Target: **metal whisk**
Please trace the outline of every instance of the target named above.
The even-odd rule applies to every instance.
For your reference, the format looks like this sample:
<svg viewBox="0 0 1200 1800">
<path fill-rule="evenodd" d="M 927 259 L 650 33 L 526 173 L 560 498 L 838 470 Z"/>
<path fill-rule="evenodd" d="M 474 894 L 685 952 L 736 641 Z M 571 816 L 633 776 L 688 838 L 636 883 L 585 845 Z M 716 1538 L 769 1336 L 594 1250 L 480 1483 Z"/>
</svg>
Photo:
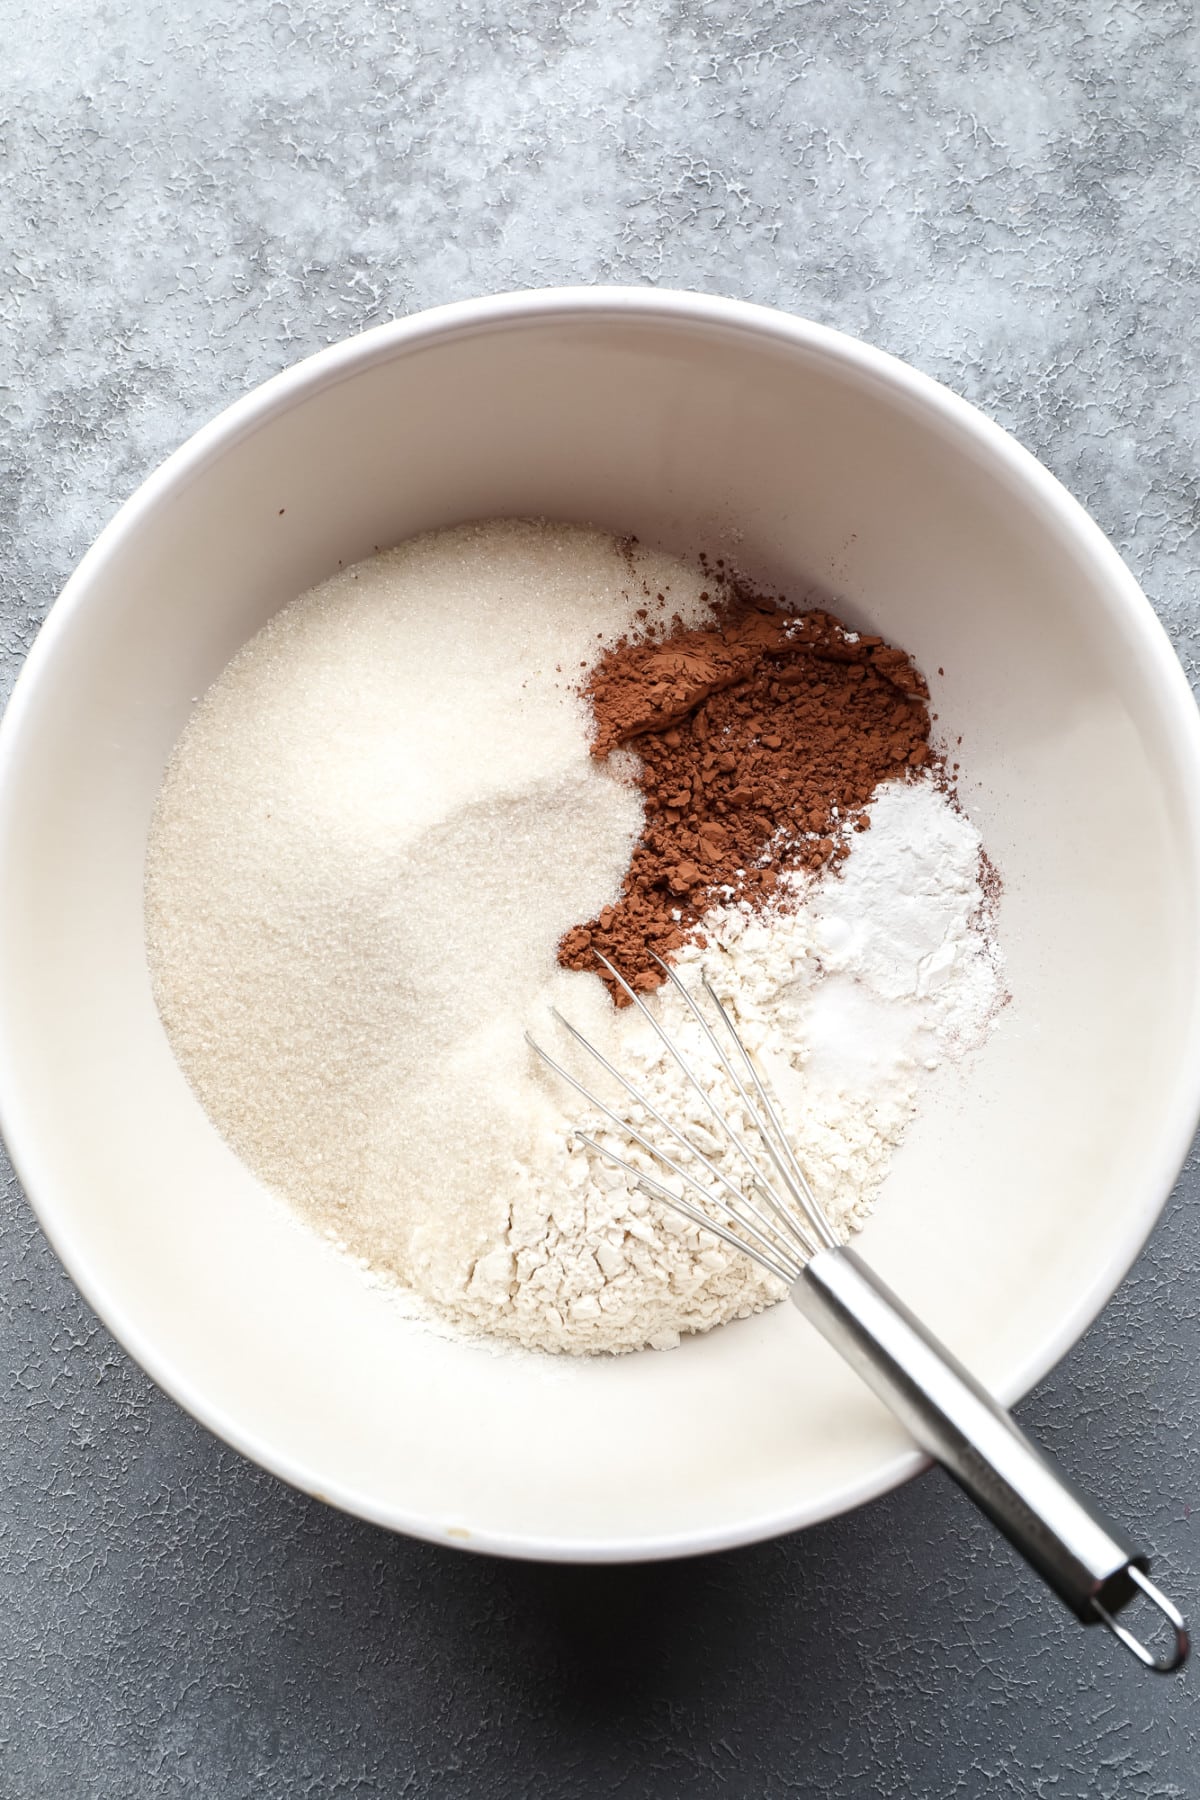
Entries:
<svg viewBox="0 0 1200 1800">
<path fill-rule="evenodd" d="M 793 1151 L 763 1079 L 707 978 L 702 984 L 720 1033 L 672 968 L 654 958 L 681 996 L 735 1091 L 751 1128 L 753 1147 L 734 1128 L 694 1069 L 620 971 L 599 954 L 598 960 L 637 1006 L 740 1160 L 745 1180 L 735 1184 L 685 1131 L 662 1114 L 557 1010 L 554 1017 L 657 1127 L 684 1161 L 586 1087 L 527 1034 L 529 1044 L 550 1068 L 679 1181 L 677 1192 L 580 1130 L 578 1138 L 636 1179 L 640 1187 L 786 1284 L 793 1302 L 886 1404 L 927 1454 L 940 1463 L 1083 1624 L 1101 1622 L 1149 1670 L 1168 1674 L 1186 1661 L 1190 1639 L 1181 1613 L 1148 1577 L 1149 1558 L 1100 1516 L 1083 1494 L 1026 1438 L 1008 1414 L 831 1228 Z M 1140 1592 L 1153 1604 L 1172 1629 L 1173 1647 L 1158 1657 L 1116 1617 Z"/>
</svg>

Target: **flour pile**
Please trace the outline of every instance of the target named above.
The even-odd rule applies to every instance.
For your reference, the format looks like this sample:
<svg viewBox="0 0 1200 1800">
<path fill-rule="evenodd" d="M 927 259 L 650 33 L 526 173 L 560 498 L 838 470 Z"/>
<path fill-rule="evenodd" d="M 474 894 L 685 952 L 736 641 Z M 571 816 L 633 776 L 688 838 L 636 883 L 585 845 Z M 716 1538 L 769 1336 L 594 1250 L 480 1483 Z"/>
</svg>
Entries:
<svg viewBox="0 0 1200 1800">
<path fill-rule="evenodd" d="M 844 1238 L 864 1221 L 931 1072 L 981 1045 L 1002 998 L 1001 959 L 991 931 L 980 928 L 990 906 L 982 885 L 980 836 L 930 777 L 880 787 L 871 806 L 872 829 L 860 835 L 837 876 L 797 879 L 765 915 L 744 903 L 714 909 L 704 919 L 705 947 L 689 943 L 676 957 L 675 970 L 693 993 L 706 975 L 771 1086 L 793 1145 L 829 1220 Z M 463 1297 L 468 1312 L 487 1328 L 546 1349 L 614 1350 L 674 1346 L 681 1336 L 754 1311 L 780 1297 L 779 1283 L 714 1236 L 640 1193 L 635 1180 L 572 1136 L 557 1117 L 547 1120 L 532 1151 L 506 1239 L 479 1265 Z M 641 1015 L 589 1006 L 585 1032 L 660 1113 L 678 1123 L 736 1185 L 745 1165 Z M 738 1098 L 680 994 L 664 986 L 648 1004 L 740 1136 L 751 1135 Z M 578 1102 L 566 1109 L 575 1125 L 626 1161 L 681 1189 L 629 1135 Z M 661 1143 L 663 1135 L 583 1060 L 571 1058 L 550 1025 L 536 1032 L 595 1091 Z M 579 1004 L 561 1009 L 582 1026 Z"/>
<path fill-rule="evenodd" d="M 615 1008 L 596 976 L 558 966 L 558 945 L 585 920 L 606 918 L 655 829 L 635 744 L 598 763 L 580 679 L 632 630 L 686 631 L 712 619 L 712 574 L 584 528 L 500 520 L 428 535 L 343 572 L 281 612 L 236 658 L 194 711 L 165 776 L 146 858 L 147 947 L 157 1003 L 176 1055 L 212 1121 L 257 1176 L 348 1254 L 446 1319 L 537 1350 L 589 1352 L 657 1347 L 772 1303 L 779 1287 L 745 1258 L 667 1210 L 573 1135 L 590 1125 L 636 1167 L 644 1155 L 536 1064 L 523 1033 L 558 1043 L 547 1009 L 556 1004 L 669 1115 L 707 1125 L 643 1018 Z M 774 847 L 771 877 L 714 890 L 672 959 L 686 983 L 706 972 L 769 1075 L 808 1177 L 840 1231 L 861 1223 L 933 1072 L 983 1041 L 1003 988 L 978 834 L 932 773 L 910 770 L 876 788 L 858 828 L 834 839 L 838 808 L 806 832 L 805 856 L 829 856 L 828 868 L 787 867 Z M 847 659 L 898 656 L 827 621 L 816 647 L 853 692 L 868 694 L 902 766 L 924 754 L 923 700 L 884 688 L 872 669 L 846 676 Z M 733 802 L 751 808 L 774 741 L 769 719 L 742 718 Z M 677 993 L 665 987 L 648 1002 L 686 1045 L 697 1034 Z M 664 817 L 687 847 L 688 816 L 668 791 Z M 744 684 L 728 703 L 752 715 L 757 691 Z M 701 905 L 698 862 L 685 905 Z M 717 1104 L 737 1107 L 714 1075 Z M 718 1168 L 728 1148 L 706 1139 Z"/>
</svg>

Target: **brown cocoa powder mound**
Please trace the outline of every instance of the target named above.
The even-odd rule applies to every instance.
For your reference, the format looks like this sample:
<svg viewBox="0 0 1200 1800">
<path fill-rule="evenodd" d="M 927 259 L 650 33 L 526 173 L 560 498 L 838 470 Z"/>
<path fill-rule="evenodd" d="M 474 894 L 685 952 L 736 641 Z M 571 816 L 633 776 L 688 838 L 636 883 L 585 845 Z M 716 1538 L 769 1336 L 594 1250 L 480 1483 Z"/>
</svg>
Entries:
<svg viewBox="0 0 1200 1800">
<path fill-rule="evenodd" d="M 597 971 L 596 951 L 610 958 L 637 991 L 648 992 L 665 979 L 650 952 L 668 959 L 696 929 L 708 907 L 732 897 L 765 904 L 785 869 L 814 870 L 849 853 L 849 831 L 869 827 L 866 804 L 878 782 L 929 763 L 928 687 L 908 656 L 876 636 L 852 634 L 826 611 L 792 614 L 772 601 L 736 593 L 722 602 L 710 627 L 618 643 L 603 656 L 582 688 L 594 711 L 593 754 L 602 759 L 623 744 L 637 752 L 646 818 L 617 903 L 564 935 L 557 956 L 566 968 Z M 618 1006 L 628 997 L 604 974 Z"/>
</svg>

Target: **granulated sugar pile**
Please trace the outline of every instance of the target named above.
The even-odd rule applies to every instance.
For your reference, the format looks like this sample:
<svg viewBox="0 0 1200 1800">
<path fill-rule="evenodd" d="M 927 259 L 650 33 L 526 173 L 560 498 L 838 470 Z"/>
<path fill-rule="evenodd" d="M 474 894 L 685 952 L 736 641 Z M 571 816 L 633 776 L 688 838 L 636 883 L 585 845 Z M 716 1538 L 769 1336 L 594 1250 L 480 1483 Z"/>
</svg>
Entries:
<svg viewBox="0 0 1200 1800">
<path fill-rule="evenodd" d="M 550 1003 L 571 1017 L 671 1115 L 692 1116 L 694 1106 L 640 1015 L 615 1008 L 588 955 L 594 938 L 624 961 L 648 942 L 669 954 L 686 982 L 707 971 L 772 1080 L 802 1162 L 833 1219 L 848 1230 L 864 1216 L 933 1069 L 981 1042 L 1002 995 L 979 837 L 929 768 L 923 682 L 904 656 L 817 613 L 794 619 L 723 577 L 581 528 L 503 520 L 429 535 L 347 570 L 287 608 L 241 652 L 196 709 L 167 769 L 147 856 L 147 942 L 156 999 L 179 1061 L 216 1126 L 257 1175 L 342 1248 L 449 1319 L 535 1348 L 589 1352 L 658 1346 L 769 1304 L 778 1290 L 752 1263 L 672 1214 L 575 1138 L 583 1103 L 534 1064 L 523 1032 L 551 1041 Z M 652 996 L 669 1030 L 695 1035 L 670 988 Z M 635 985 L 648 994 L 659 977 L 646 957 L 633 955 Z"/>
</svg>

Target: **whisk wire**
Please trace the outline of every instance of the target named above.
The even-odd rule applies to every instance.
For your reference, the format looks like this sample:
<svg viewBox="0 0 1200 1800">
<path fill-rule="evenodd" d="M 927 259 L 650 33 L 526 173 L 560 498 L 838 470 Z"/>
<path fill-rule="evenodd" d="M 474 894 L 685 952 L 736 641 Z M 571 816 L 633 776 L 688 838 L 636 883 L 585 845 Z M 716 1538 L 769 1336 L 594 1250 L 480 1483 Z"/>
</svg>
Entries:
<svg viewBox="0 0 1200 1800">
<path fill-rule="evenodd" d="M 601 952 L 595 951 L 596 959 L 608 970 L 643 1016 L 719 1127 L 749 1170 L 753 1182 L 784 1229 L 785 1236 L 794 1240 L 805 1256 L 813 1254 L 818 1245 L 806 1241 L 789 1209 L 785 1206 L 767 1178 L 760 1164 L 730 1123 L 681 1051 L 622 973 Z M 728 1069 L 728 1063 L 720 1046 L 686 989 L 667 965 L 651 950 L 651 955 L 679 990 L 697 1017 L 717 1053 Z M 762 1139 L 787 1187 L 786 1173 L 771 1149 L 770 1140 Z M 725 1182 L 732 1193 L 744 1199 L 735 1183 Z M 750 1116 L 761 1138 L 761 1126 L 750 1108 Z"/>
<path fill-rule="evenodd" d="M 772 1235 L 770 1223 L 712 1164 L 702 1151 L 639 1097 L 636 1091 L 556 1009 L 554 1015 L 585 1049 L 589 1050 L 635 1099 L 716 1178 L 730 1188 L 736 1202 L 748 1208 L 758 1222 L 742 1217 L 730 1203 L 716 1199 L 692 1174 L 668 1155 L 662 1148 L 588 1088 L 546 1052 L 527 1031 L 525 1040 L 541 1059 L 584 1098 L 710 1204 L 722 1207 L 726 1216 L 757 1241 L 753 1244 L 738 1240 L 738 1247 L 775 1275 L 779 1261 L 795 1262 L 790 1252 Z M 659 1197 L 681 1212 L 687 1204 L 670 1190 L 659 1186 Z M 629 1167 L 607 1147 L 598 1143 L 594 1146 L 610 1161 Z M 707 1229 L 713 1221 L 702 1213 L 699 1220 Z"/>
<path fill-rule="evenodd" d="M 766 1096 L 762 1096 L 787 1158 L 787 1165 L 781 1160 L 769 1131 L 730 1061 L 725 1049 L 689 990 L 665 961 L 651 951 L 652 955 L 688 1006 L 735 1088 L 760 1140 L 784 1185 L 816 1232 L 815 1240 L 790 1208 L 781 1204 L 773 1189 L 768 1186 L 770 1202 L 789 1236 L 797 1243 L 806 1257 L 815 1254 L 825 1239 L 821 1232 L 827 1229 Z M 724 1009 L 705 977 L 704 985 L 729 1033 L 746 1058 L 746 1052 Z M 761 1181 L 757 1165 L 728 1125 L 726 1129 Z M 799 1177 L 799 1186 L 788 1171 L 790 1166 Z"/>
<path fill-rule="evenodd" d="M 757 1220 L 766 1233 L 779 1233 L 779 1228 L 772 1223 L 743 1192 L 736 1181 L 730 1181 L 730 1177 L 706 1156 L 701 1148 L 677 1125 L 663 1116 L 653 1104 L 617 1069 L 575 1025 L 568 1019 L 564 1019 L 557 1007 L 552 1005 L 551 1014 L 570 1034 L 581 1048 L 587 1049 L 589 1057 L 594 1057 L 606 1074 L 611 1076 L 624 1090 L 632 1100 L 649 1114 L 649 1118 L 662 1127 L 667 1133 L 705 1168 L 716 1182 L 732 1196 L 732 1204 L 728 1201 L 719 1201 L 715 1203 L 724 1206 L 739 1220 L 738 1206 L 744 1206 Z M 747 1162 L 760 1188 L 764 1180 L 758 1165 L 743 1146 L 740 1153 L 747 1158 Z M 694 1077 L 685 1060 L 676 1053 L 675 1059 L 689 1079 L 694 1081 Z M 783 1205 L 775 1194 L 772 1198 L 772 1210 L 783 1211 Z M 658 1151 L 646 1138 L 646 1145 L 653 1156 L 658 1156 Z M 619 1123 L 628 1129 L 628 1121 L 619 1119 Z M 715 1116 L 720 1120 L 720 1112 L 716 1112 Z M 534 1049 L 539 1048 L 534 1043 Z"/>
<path fill-rule="evenodd" d="M 816 1233 L 828 1248 L 836 1248 L 840 1241 L 828 1223 L 801 1168 L 755 1065 L 707 976 L 702 976 L 702 985 L 744 1062 L 766 1114 L 783 1149 L 792 1177 L 787 1183 Z M 764 1132 L 764 1141 L 770 1150 L 770 1137 Z M 734 1077 L 740 1093 L 744 1091 Z"/>
<path fill-rule="evenodd" d="M 701 1228 L 712 1233 L 731 1247 L 744 1254 L 756 1254 L 731 1230 L 693 1206 L 690 1202 L 627 1161 L 583 1131 L 576 1131 L 576 1138 L 634 1177 L 642 1187 Z M 801 1271 L 798 1265 L 784 1263 L 782 1255 L 776 1260 L 764 1252 L 756 1258 L 761 1265 L 789 1286 L 798 1279 Z"/>
</svg>

